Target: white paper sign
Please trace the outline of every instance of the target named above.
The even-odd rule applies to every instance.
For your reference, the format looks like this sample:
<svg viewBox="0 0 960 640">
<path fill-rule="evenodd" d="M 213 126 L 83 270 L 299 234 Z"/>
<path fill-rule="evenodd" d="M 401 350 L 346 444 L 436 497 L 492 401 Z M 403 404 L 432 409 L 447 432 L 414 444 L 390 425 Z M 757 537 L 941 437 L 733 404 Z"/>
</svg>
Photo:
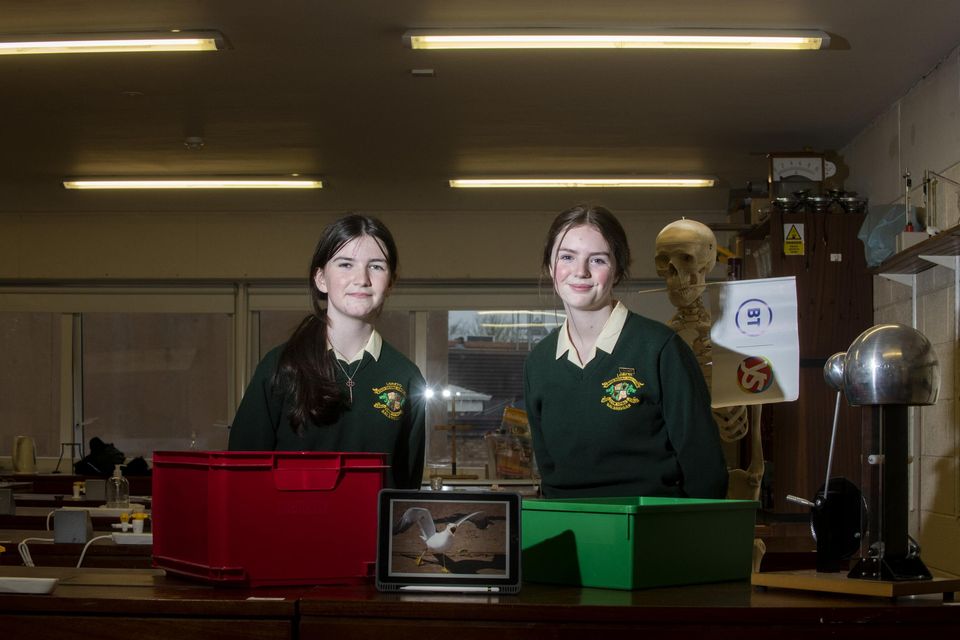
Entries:
<svg viewBox="0 0 960 640">
<path fill-rule="evenodd" d="M 797 399 L 799 392 L 799 347 L 795 277 L 784 277 L 728 282 L 709 287 L 713 322 L 711 330 L 712 352 L 712 407 L 718 407 L 792 401 Z"/>
</svg>

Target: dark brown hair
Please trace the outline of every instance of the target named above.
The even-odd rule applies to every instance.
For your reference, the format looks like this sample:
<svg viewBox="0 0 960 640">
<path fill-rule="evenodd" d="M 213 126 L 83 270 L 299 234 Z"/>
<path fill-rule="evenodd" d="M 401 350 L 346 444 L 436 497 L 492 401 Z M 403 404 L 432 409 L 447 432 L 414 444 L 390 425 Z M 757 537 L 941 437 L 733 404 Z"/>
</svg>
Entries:
<svg viewBox="0 0 960 640">
<path fill-rule="evenodd" d="M 327 295 L 318 289 L 314 280 L 317 273 L 346 243 L 363 236 L 369 236 L 377 240 L 383 250 L 388 265 L 391 285 L 395 282 L 398 266 L 397 248 L 389 229 L 376 218 L 355 214 L 349 214 L 328 225 L 321 235 L 311 260 L 308 278 L 313 312 L 302 321 L 282 350 L 273 382 L 280 392 L 294 400 L 289 419 L 294 429 L 302 434 L 308 418 L 317 424 L 330 424 L 336 421 L 344 408 L 343 395 L 336 381 L 334 355 L 327 347 L 327 323 L 325 305 Z"/>
<path fill-rule="evenodd" d="M 570 229 L 578 226 L 589 225 L 597 229 L 609 246 L 614 260 L 614 287 L 624 278 L 628 278 L 631 261 L 630 250 L 625 231 L 613 213 L 604 207 L 585 205 L 579 205 L 562 212 L 555 218 L 548 231 L 542 257 L 542 275 L 550 277 L 554 249 Z"/>
</svg>

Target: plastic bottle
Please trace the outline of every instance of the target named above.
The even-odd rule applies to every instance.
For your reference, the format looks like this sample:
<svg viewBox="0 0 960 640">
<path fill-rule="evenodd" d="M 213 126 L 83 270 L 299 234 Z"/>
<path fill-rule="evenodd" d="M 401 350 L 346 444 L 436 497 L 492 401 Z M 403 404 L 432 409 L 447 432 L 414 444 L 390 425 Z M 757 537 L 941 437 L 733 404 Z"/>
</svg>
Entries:
<svg viewBox="0 0 960 640">
<path fill-rule="evenodd" d="M 147 514 L 142 512 L 138 512 L 133 514 L 132 515 L 132 529 L 133 533 L 143 533 L 145 521 L 147 517 Z"/>
<path fill-rule="evenodd" d="M 106 508 L 130 508 L 129 487 L 129 482 L 122 474 L 120 467 L 116 466 L 112 477 L 106 482 Z"/>
</svg>

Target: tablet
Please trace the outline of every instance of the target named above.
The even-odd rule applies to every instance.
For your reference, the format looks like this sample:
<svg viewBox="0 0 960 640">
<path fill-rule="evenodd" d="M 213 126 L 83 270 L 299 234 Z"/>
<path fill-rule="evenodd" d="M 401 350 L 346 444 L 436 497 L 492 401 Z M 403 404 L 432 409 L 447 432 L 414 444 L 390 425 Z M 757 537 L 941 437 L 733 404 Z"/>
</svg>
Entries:
<svg viewBox="0 0 960 640">
<path fill-rule="evenodd" d="M 517 593 L 520 587 L 520 496 L 515 493 L 487 492 L 402 491 L 385 489 L 379 495 L 376 587 L 383 591 L 404 591 L 480 593 Z"/>
</svg>

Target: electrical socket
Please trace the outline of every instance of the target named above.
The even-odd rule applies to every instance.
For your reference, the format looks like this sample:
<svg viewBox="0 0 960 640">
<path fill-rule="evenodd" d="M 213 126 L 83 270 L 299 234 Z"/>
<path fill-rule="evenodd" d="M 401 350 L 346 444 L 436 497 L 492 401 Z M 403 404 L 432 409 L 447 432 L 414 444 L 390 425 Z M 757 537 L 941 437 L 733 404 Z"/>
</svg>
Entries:
<svg viewBox="0 0 960 640">
<path fill-rule="evenodd" d="M 86 543 L 93 537 L 92 522 L 88 511 L 62 508 L 54 511 L 54 543 Z"/>
</svg>

